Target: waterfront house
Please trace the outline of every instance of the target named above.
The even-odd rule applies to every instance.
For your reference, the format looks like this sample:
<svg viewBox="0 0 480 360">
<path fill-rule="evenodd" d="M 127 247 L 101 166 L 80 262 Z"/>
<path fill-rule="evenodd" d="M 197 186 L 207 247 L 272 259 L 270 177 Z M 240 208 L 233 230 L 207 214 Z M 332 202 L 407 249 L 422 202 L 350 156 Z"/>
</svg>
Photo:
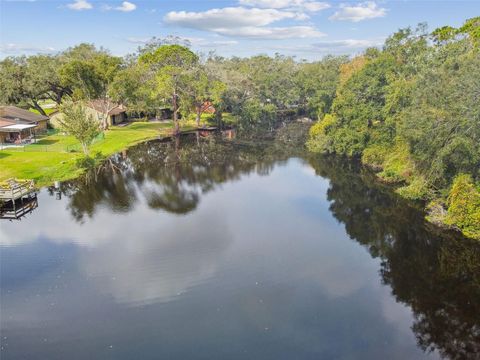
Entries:
<svg viewBox="0 0 480 360">
<path fill-rule="evenodd" d="M 0 143 L 6 143 L 19 144 L 31 141 L 35 136 L 37 134 L 43 133 L 47 131 L 47 124 L 49 117 L 31 112 L 14 106 L 0 106 Z"/>
<path fill-rule="evenodd" d="M 124 122 L 128 120 L 126 107 L 121 104 L 118 104 L 108 100 L 97 99 L 84 103 L 87 115 L 92 115 L 95 119 L 101 123 L 106 113 L 108 117 L 107 120 L 109 126 L 116 125 Z M 50 121 L 53 126 L 59 126 L 58 122 L 64 115 L 60 112 L 56 112 L 50 115 Z"/>
</svg>

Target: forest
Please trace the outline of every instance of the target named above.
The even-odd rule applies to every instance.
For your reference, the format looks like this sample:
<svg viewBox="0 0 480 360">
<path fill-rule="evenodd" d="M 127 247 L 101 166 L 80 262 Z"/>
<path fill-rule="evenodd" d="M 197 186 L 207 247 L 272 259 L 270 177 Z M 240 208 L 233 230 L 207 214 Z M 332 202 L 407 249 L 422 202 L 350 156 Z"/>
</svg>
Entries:
<svg viewBox="0 0 480 360">
<path fill-rule="evenodd" d="M 397 192 L 404 197 L 427 202 L 428 217 L 430 221 L 460 228 L 469 237 L 480 239 L 480 51 L 480 17 L 467 20 L 459 29 L 446 26 L 429 33 L 425 25 L 421 24 L 415 29 L 402 29 L 386 40 L 382 50 L 371 49 L 341 66 L 340 79 L 332 105 L 327 114 L 311 128 L 308 146 L 312 151 L 342 154 L 359 158 L 378 172 L 378 177 L 385 182 L 399 184 Z"/>
<path fill-rule="evenodd" d="M 106 49 L 89 44 L 81 44 L 54 55 L 8 57 L 0 62 L 0 103 L 15 105 L 47 115 L 51 108 L 44 108 L 43 103 L 54 103 L 57 108 L 66 103 L 102 99 L 124 104 L 133 119 L 157 118 L 166 108 L 171 115 L 176 133 L 180 122 L 190 120 L 200 124 L 233 124 L 244 134 L 258 134 L 275 129 L 292 120 L 306 117 L 315 121 L 308 136 L 307 147 L 312 152 L 339 154 L 359 159 L 376 172 L 380 181 L 393 184 L 400 196 L 425 202 L 429 221 L 458 229 L 470 238 L 480 239 L 480 16 L 467 20 L 458 28 L 446 26 L 430 31 L 424 23 L 412 28 L 401 29 L 386 39 L 382 48 L 370 48 L 355 56 L 327 56 L 318 61 L 308 61 L 281 55 L 225 58 L 214 53 L 202 54 L 193 52 L 188 41 L 173 37 L 162 39 L 154 38 L 134 53 L 121 57 L 114 56 Z M 205 102 L 212 103 L 216 110 L 215 114 L 202 113 Z M 109 126 L 102 123 L 103 131 Z"/>
</svg>

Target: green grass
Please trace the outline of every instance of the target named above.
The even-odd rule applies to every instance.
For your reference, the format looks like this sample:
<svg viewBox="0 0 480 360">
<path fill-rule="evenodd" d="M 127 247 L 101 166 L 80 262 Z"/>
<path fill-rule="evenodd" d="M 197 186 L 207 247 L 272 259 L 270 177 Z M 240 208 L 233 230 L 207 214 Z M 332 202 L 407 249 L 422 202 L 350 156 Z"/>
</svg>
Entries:
<svg viewBox="0 0 480 360">
<path fill-rule="evenodd" d="M 48 116 L 58 110 L 56 109 L 58 108 L 43 108 L 43 109 L 47 116 Z M 34 113 L 39 114 L 41 113 L 36 109 L 34 108 L 31 108 L 28 110 Z"/>
<path fill-rule="evenodd" d="M 58 133 L 44 137 L 36 144 L 29 145 L 22 148 L 0 150 L 0 182 L 9 178 L 26 179 L 34 179 L 38 186 L 50 185 L 55 180 L 63 181 L 77 177 L 84 171 L 76 165 L 77 161 L 83 157 L 79 143 L 72 137 Z M 90 155 L 100 153 L 104 158 L 138 143 L 161 136 L 167 136 L 171 134 L 172 128 L 172 123 L 155 123 L 137 122 L 125 127 L 114 127 L 105 132 L 104 138 L 96 141 L 90 148 Z M 190 130 L 190 127 L 182 127 L 182 130 Z"/>
</svg>

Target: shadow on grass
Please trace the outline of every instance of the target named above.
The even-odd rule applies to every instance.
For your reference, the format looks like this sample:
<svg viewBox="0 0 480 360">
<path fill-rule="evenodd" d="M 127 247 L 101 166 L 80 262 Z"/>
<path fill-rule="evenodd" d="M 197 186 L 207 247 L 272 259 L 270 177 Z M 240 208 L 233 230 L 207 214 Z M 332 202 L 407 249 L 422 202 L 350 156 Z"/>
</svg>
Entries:
<svg viewBox="0 0 480 360">
<path fill-rule="evenodd" d="M 127 127 L 125 127 L 125 129 L 134 130 L 139 130 L 146 129 L 151 130 L 169 128 L 167 127 L 172 127 L 172 123 L 166 123 L 153 122 L 149 123 L 133 123 Z"/>
<path fill-rule="evenodd" d="M 39 140 L 39 141 L 31 145 L 50 145 L 58 142 L 58 140 L 46 139 L 42 139 L 44 140 Z"/>
<path fill-rule="evenodd" d="M 6 153 L 0 150 L 0 159 L 4 158 L 11 155 L 11 154 Z"/>
</svg>

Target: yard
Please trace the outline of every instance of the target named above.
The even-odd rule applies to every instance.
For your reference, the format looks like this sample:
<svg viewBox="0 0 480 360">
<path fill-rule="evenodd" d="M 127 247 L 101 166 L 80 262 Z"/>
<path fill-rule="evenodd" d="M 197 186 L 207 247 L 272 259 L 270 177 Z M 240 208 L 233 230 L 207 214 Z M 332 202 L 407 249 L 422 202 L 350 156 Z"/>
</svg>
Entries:
<svg viewBox="0 0 480 360">
<path fill-rule="evenodd" d="M 0 182 L 9 178 L 26 179 L 34 179 L 38 187 L 51 184 L 55 180 L 65 180 L 75 178 L 85 170 L 77 167 L 77 160 L 83 157 L 79 144 L 73 137 L 60 134 L 55 134 L 44 137 L 35 144 L 28 145 L 23 148 L 13 148 L 0 151 Z M 99 152 L 103 156 L 108 156 L 120 151 L 140 142 L 160 136 L 168 136 L 171 132 L 172 126 L 171 122 L 137 122 L 124 127 L 113 127 L 104 133 L 103 137 L 96 139 L 90 149 L 91 156 Z"/>
</svg>

